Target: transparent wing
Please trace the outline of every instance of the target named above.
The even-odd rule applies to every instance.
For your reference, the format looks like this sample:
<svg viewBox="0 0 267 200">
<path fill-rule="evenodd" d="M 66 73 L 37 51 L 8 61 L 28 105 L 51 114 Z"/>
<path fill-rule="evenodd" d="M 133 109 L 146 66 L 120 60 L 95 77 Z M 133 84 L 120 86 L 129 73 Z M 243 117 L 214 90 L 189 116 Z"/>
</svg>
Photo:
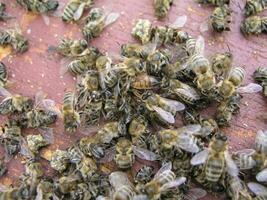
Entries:
<svg viewBox="0 0 267 200">
<path fill-rule="evenodd" d="M 175 119 L 173 115 L 169 112 L 166 111 L 159 107 L 155 106 L 153 106 L 152 109 L 159 114 L 162 119 L 171 124 L 174 124 L 175 123 Z"/>
<path fill-rule="evenodd" d="M 172 109 L 175 109 L 177 111 L 181 111 L 185 109 L 185 105 L 182 103 L 178 101 L 173 100 L 161 97 L 160 97 L 163 102 L 170 107 L 172 107 Z"/>
<path fill-rule="evenodd" d="M 147 195 L 139 194 L 140 195 L 135 195 L 133 198 L 133 200 L 149 200 L 148 196 Z"/>
<path fill-rule="evenodd" d="M 192 125 L 188 125 L 183 127 L 179 129 L 179 132 L 189 134 L 195 134 L 195 133 L 197 134 L 201 129 L 201 125 L 197 124 L 190 124 Z"/>
<path fill-rule="evenodd" d="M 210 21 L 206 20 L 204 21 L 200 24 L 200 25 L 199 29 L 201 33 L 207 32 L 209 29 L 209 22 Z"/>
<path fill-rule="evenodd" d="M 253 149 L 241 149 L 243 150 L 239 150 L 235 152 L 234 153 L 234 154 L 241 155 L 242 154 L 249 155 L 253 155 L 256 151 Z"/>
<path fill-rule="evenodd" d="M 202 198 L 206 196 L 207 194 L 208 193 L 204 190 L 200 188 L 193 188 L 189 190 L 185 197 L 185 200 L 197 200 Z"/>
<path fill-rule="evenodd" d="M 105 26 L 107 26 L 113 23 L 120 17 L 120 13 L 116 12 L 115 12 L 108 14 L 108 15 L 105 20 Z"/>
<path fill-rule="evenodd" d="M 140 158 L 144 160 L 154 161 L 157 160 L 158 156 L 154 153 L 153 152 L 146 149 L 134 146 L 133 149 L 135 155 Z"/>
<path fill-rule="evenodd" d="M 234 161 L 232 160 L 231 156 L 228 151 L 225 152 L 225 156 L 226 162 L 227 170 L 230 175 L 235 177 L 238 176 L 239 172 L 238 168 Z"/>
<path fill-rule="evenodd" d="M 255 93 L 263 91 L 261 90 L 263 89 L 261 85 L 253 83 L 249 83 L 248 85 L 241 87 L 237 88 L 237 92 L 242 93 Z"/>
<path fill-rule="evenodd" d="M 57 106 L 55 101 L 50 99 L 44 99 L 42 102 L 42 106 L 44 109 L 49 110 L 53 112 L 55 112 L 55 114 L 61 118 L 62 118 L 62 114 L 59 107 Z"/>
<path fill-rule="evenodd" d="M 205 42 L 203 37 L 202 36 L 198 36 L 196 43 L 195 49 L 195 53 L 198 54 L 203 54 L 204 52 L 205 46 Z"/>
<path fill-rule="evenodd" d="M 68 66 L 71 61 L 71 60 L 72 59 L 68 58 L 65 57 L 61 59 L 60 62 L 60 67 L 59 72 L 60 76 L 61 76 L 65 75 L 68 71 Z"/>
<path fill-rule="evenodd" d="M 260 184 L 254 182 L 250 182 L 247 184 L 249 189 L 255 194 L 260 196 L 261 195 L 267 195 L 267 188 L 264 186 Z"/>
<path fill-rule="evenodd" d="M 26 140 L 23 138 L 21 139 L 20 154 L 29 158 L 33 158 L 34 157 L 33 153 L 29 150 Z"/>
<path fill-rule="evenodd" d="M 43 20 L 45 25 L 48 26 L 50 25 L 50 20 L 49 16 L 42 14 L 41 16 Z"/>
<path fill-rule="evenodd" d="M 77 10 L 76 11 L 73 16 L 74 21 L 76 21 L 80 19 L 83 13 L 84 9 L 86 5 L 86 3 L 81 3 Z"/>
<path fill-rule="evenodd" d="M 2 87 L 0 87 L 0 95 L 4 97 L 10 97 L 13 95 L 11 93 L 4 88 Z"/>
<path fill-rule="evenodd" d="M 265 169 L 263 170 L 256 175 L 256 178 L 258 182 L 267 182 L 267 169 Z"/>
<path fill-rule="evenodd" d="M 37 195 L 36 194 L 35 200 L 42 200 L 43 198 L 43 192 L 41 188 L 40 187 L 40 183 L 37 187 L 36 191 Z"/>
<path fill-rule="evenodd" d="M 186 182 L 186 178 L 185 177 L 181 177 L 179 178 L 178 178 L 173 181 L 169 182 L 165 184 L 161 187 L 161 191 L 165 191 L 171 188 L 177 187 Z"/>
<path fill-rule="evenodd" d="M 175 90 L 177 93 L 184 94 L 186 96 L 188 96 L 190 98 L 195 100 L 195 101 L 200 99 L 200 97 L 198 93 L 192 88 L 190 90 L 187 88 L 188 89 L 178 88 Z"/>
<path fill-rule="evenodd" d="M 47 93 L 46 95 L 43 91 L 38 91 L 35 95 L 35 106 L 37 107 L 41 105 L 43 100 L 47 97 Z"/>
<path fill-rule="evenodd" d="M 114 171 L 116 172 L 112 172 L 109 176 L 109 181 L 112 187 L 116 189 L 120 187 L 121 186 L 125 185 L 129 185 L 130 183 L 129 179 L 128 178 L 126 173 L 119 171 Z"/>
<path fill-rule="evenodd" d="M 53 144 L 54 142 L 54 137 L 53 128 L 46 127 L 43 127 L 38 129 L 42 134 L 42 135 L 48 144 Z"/>
<path fill-rule="evenodd" d="M 171 171 L 172 167 L 172 163 L 171 162 L 167 162 L 165 163 L 164 163 L 155 175 L 154 178 L 156 178 L 160 176 L 160 174 L 164 173 L 168 171 Z"/>
<path fill-rule="evenodd" d="M 208 149 L 204 149 L 204 150 L 193 156 L 193 157 L 190 162 L 191 162 L 191 166 L 192 164 L 193 166 L 203 164 L 207 159 L 209 154 L 209 150 Z"/>
<path fill-rule="evenodd" d="M 184 27 L 185 23 L 186 25 L 187 20 L 187 16 L 185 15 L 181 15 L 183 16 L 178 16 L 175 21 L 175 22 L 170 25 L 170 27 L 175 28 L 180 28 Z"/>
<path fill-rule="evenodd" d="M 116 152 L 116 148 L 114 147 L 112 147 L 108 149 L 105 151 L 105 154 L 103 158 L 101 158 L 100 163 L 102 163 L 111 162 L 114 158 Z"/>
<path fill-rule="evenodd" d="M 180 148 L 184 150 L 192 153 L 196 153 L 200 150 L 193 137 L 190 137 L 190 135 L 182 134 L 179 137 L 178 144 Z"/>
</svg>

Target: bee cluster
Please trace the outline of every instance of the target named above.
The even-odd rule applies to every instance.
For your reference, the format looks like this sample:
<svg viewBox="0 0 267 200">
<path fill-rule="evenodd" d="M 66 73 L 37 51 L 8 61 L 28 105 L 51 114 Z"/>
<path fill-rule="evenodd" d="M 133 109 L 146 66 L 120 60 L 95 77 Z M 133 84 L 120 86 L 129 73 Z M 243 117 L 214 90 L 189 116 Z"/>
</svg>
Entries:
<svg viewBox="0 0 267 200">
<path fill-rule="evenodd" d="M 19 178 L 19 185 L 15 187 L 7 187 L 1 186 L 0 199 L 33 199 L 37 200 L 62 199 L 87 200 L 93 199 L 102 200 L 161 200 L 183 199 L 190 200 L 203 198 L 208 192 L 217 193 L 225 193 L 230 199 L 237 200 L 267 199 L 267 188 L 261 184 L 249 181 L 255 176 L 257 181 L 263 184 L 267 182 L 267 168 L 266 164 L 267 146 L 267 131 L 258 131 L 255 141 L 255 149 L 244 149 L 231 154 L 228 149 L 228 137 L 219 129 L 229 125 L 233 116 L 239 112 L 239 106 L 243 93 L 254 93 L 263 90 L 266 94 L 266 68 L 259 68 L 255 73 L 255 78 L 261 85 L 253 83 L 241 87 L 246 71 L 240 67 L 233 67 L 233 55 L 229 52 L 217 53 L 209 60 L 205 55 L 205 42 L 203 37 L 194 38 L 181 29 L 186 22 L 187 16 L 180 16 L 171 25 L 159 26 L 154 25 L 147 19 L 138 19 L 130 34 L 140 42 L 121 44 L 121 55 L 113 56 L 102 52 L 87 42 L 100 35 L 104 28 L 117 20 L 120 14 L 114 12 L 110 13 L 101 8 L 92 8 L 85 20 L 85 25 L 82 30 L 85 39 L 61 39 L 58 45 L 50 49 L 55 51 L 66 60 L 60 68 L 61 75 L 69 71 L 77 80 L 75 90 L 66 90 L 60 107 L 43 93 L 38 91 L 34 99 L 17 94 L 10 94 L 5 88 L 8 84 L 8 76 L 5 64 L 0 62 L 0 92 L 4 97 L 0 104 L 0 114 L 8 117 L 8 122 L 1 128 L 0 141 L 5 150 L 5 157 L 0 160 L 0 177 L 8 171 L 6 165 L 10 158 L 19 152 L 26 158 L 25 171 Z M 40 149 L 53 143 L 53 131 L 51 127 L 59 117 L 63 119 L 64 130 L 67 134 L 84 133 L 84 136 L 66 149 L 49 150 L 39 153 Z M 63 10 L 62 18 L 64 22 L 79 21 L 85 10 L 92 7 L 93 0 L 70 0 Z M 205 0 L 200 2 L 217 6 L 212 17 L 214 29 L 220 32 L 228 29 L 228 24 L 223 20 L 231 14 L 228 7 L 229 1 Z M 31 12 L 46 14 L 57 9 L 58 1 L 17 0 L 17 2 Z M 159 17 L 165 17 L 173 1 L 154 0 L 155 13 Z M 54 177 L 46 177 L 41 162 L 42 158 L 49 161 L 51 168 L 55 170 Z M 216 105 L 216 113 L 208 118 L 201 116 L 200 112 L 212 105 Z M 23 136 L 24 129 L 37 129 L 39 133 Z M 176 121 L 177 114 L 181 117 L 184 125 L 177 128 Z M 14 46 L 14 50 L 25 49 L 25 41 Z M 146 161 L 144 165 L 138 168 L 135 163 L 139 163 Z M 17 37 L 15 33 L 7 31 L 13 38 Z M 201 188 L 194 187 L 194 183 L 198 184 Z"/>
</svg>

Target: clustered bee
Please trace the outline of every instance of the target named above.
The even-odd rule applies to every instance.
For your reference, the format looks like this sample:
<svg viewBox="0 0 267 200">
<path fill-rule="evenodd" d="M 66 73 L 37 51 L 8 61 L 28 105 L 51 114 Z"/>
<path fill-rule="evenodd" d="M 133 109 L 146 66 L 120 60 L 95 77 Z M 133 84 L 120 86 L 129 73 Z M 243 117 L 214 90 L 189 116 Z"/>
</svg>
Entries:
<svg viewBox="0 0 267 200">
<path fill-rule="evenodd" d="M 266 86 L 267 82 L 266 76 L 267 78 L 267 68 L 263 67 L 259 67 L 254 73 L 254 79 L 262 85 L 263 89 L 263 95 L 266 96 L 267 96 L 267 90 Z"/>
<path fill-rule="evenodd" d="M 0 21 L 5 21 L 9 19 L 12 19 L 13 17 L 7 14 L 6 11 L 6 5 L 5 4 L 1 2 L 0 5 Z"/>
<path fill-rule="evenodd" d="M 0 33 L 0 45 L 2 46 L 6 46 L 10 45 L 16 53 L 23 53 L 28 50 L 29 44 L 27 39 L 22 35 L 21 31 L 18 27 L 14 27 L 16 28 L 1 30 Z"/>
<path fill-rule="evenodd" d="M 58 1 L 54 0 L 16 0 L 18 4 L 22 6 L 29 11 L 34 13 L 38 13 L 43 14 L 55 11 L 58 7 L 59 5 Z"/>
<path fill-rule="evenodd" d="M 166 16 L 167 15 L 169 10 L 173 3 L 173 0 L 154 0 L 154 6 L 155 14 L 156 16 L 161 18 Z"/>
</svg>

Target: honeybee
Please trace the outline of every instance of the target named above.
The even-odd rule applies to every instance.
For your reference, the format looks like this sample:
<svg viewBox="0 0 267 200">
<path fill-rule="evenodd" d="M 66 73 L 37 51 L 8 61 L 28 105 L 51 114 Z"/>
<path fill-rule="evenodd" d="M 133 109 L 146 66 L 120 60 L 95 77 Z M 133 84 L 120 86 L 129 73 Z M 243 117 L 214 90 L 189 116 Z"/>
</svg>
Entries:
<svg viewBox="0 0 267 200">
<path fill-rule="evenodd" d="M 62 172 L 66 170 L 68 166 L 69 162 L 69 158 L 68 153 L 67 151 L 57 149 L 53 154 L 51 157 L 50 162 L 50 166 L 57 171 Z"/>
<path fill-rule="evenodd" d="M 18 198 L 18 188 L 14 187 L 8 187 L 4 185 L 1 185 L 0 194 L 0 198 L 3 199 L 10 200 Z"/>
<path fill-rule="evenodd" d="M 245 12 L 246 13 L 244 13 L 246 17 L 257 14 L 261 12 L 267 8 L 267 2 L 263 0 L 246 0 L 245 9 L 244 7 Z"/>
<path fill-rule="evenodd" d="M 105 159 L 104 157 L 102 161 L 102 162 L 106 161 L 109 162 L 113 160 L 113 158 L 115 162 L 119 169 L 127 169 L 132 167 L 135 161 L 135 156 L 145 160 L 153 161 L 157 160 L 157 155 L 152 152 L 142 148 L 133 145 L 131 141 L 125 138 L 119 138 L 119 139 L 115 147 L 113 147 L 107 150 Z"/>
<path fill-rule="evenodd" d="M 166 16 L 173 2 L 173 0 L 154 0 L 154 6 L 155 14 L 156 16 L 161 18 Z"/>
<path fill-rule="evenodd" d="M 229 5 L 230 4 L 230 0 L 197 0 L 198 3 L 203 4 L 208 4 L 216 6 L 220 6 L 225 4 Z"/>
<path fill-rule="evenodd" d="M 22 35 L 22 32 L 19 27 L 14 27 L 16 28 L 12 28 L 0 31 L 0 45 L 3 46 L 11 45 L 11 46 L 15 52 L 16 53 L 23 53 L 28 50 L 29 44 L 28 40 Z"/>
<path fill-rule="evenodd" d="M 97 170 L 97 167 L 96 162 L 93 158 L 87 157 L 83 157 L 81 161 L 82 162 L 80 162 L 76 164 L 76 168 L 75 168 L 78 173 L 82 178 L 83 180 L 87 181 L 91 178 L 92 178 L 93 174 L 94 176 Z"/>
<path fill-rule="evenodd" d="M 237 151 L 233 153 L 232 157 L 234 161 L 240 170 L 246 170 L 251 169 L 255 167 L 256 167 L 256 160 L 255 162 L 254 157 L 256 153 L 257 152 L 253 149 L 244 149 Z"/>
<path fill-rule="evenodd" d="M 129 58 L 132 57 L 134 57 L 146 59 L 147 57 L 151 52 L 151 47 L 154 48 L 150 45 L 143 45 L 136 43 L 129 43 L 121 45 L 121 55 Z"/>
<path fill-rule="evenodd" d="M 227 176 L 226 181 L 227 187 L 226 185 L 226 190 L 227 194 L 231 199 L 236 200 L 250 200 L 254 199 L 250 194 L 250 193 L 246 185 L 246 183 L 239 179 L 241 178 L 234 176 Z"/>
<path fill-rule="evenodd" d="M 229 72 L 230 69 L 232 64 L 233 55 L 229 52 L 224 52 L 226 53 L 219 53 L 215 54 L 212 58 L 212 69 L 215 74 L 220 77 L 221 76 L 225 77 L 226 73 Z"/>
<path fill-rule="evenodd" d="M 71 133 L 75 132 L 78 128 L 80 124 L 80 117 L 79 113 L 75 110 L 75 104 L 76 100 L 75 95 L 72 91 L 67 91 L 64 96 L 62 110 L 63 118 L 64 128 L 67 132 Z"/>
<path fill-rule="evenodd" d="M 156 77 L 148 75 L 149 74 L 144 73 L 144 74 L 137 75 L 131 83 L 131 87 L 135 89 L 143 90 L 146 89 L 152 89 L 156 87 L 157 85 L 158 87 L 160 83 L 159 81 Z"/>
<path fill-rule="evenodd" d="M 160 199 L 161 195 L 168 192 L 169 190 L 174 189 L 186 182 L 186 178 L 184 177 L 176 178 L 176 176 L 172 170 L 172 166 L 171 162 L 166 162 L 168 163 L 163 164 L 159 170 L 155 175 L 154 177 L 150 182 L 146 183 L 144 189 L 144 193 L 149 197 L 147 198 L 153 200 Z"/>
<path fill-rule="evenodd" d="M 230 26 L 229 26 L 231 22 L 231 13 L 230 9 L 228 5 L 225 4 L 216 8 L 215 9 L 210 17 L 211 25 L 215 31 L 220 33 L 224 31 L 230 31 Z"/>
<path fill-rule="evenodd" d="M 180 102 L 164 98 L 157 94 L 149 92 L 144 93 L 141 95 L 136 92 L 134 92 L 136 96 L 140 98 L 145 104 L 146 109 L 151 112 L 155 114 L 156 118 L 157 118 L 164 123 L 168 123 L 172 124 L 175 123 L 175 118 L 176 112 L 184 110 L 185 108 L 184 104 L 180 103 Z"/>
<path fill-rule="evenodd" d="M 78 21 L 81 17 L 83 14 L 84 10 L 92 6 L 93 2 L 93 0 L 70 0 L 66 6 L 65 7 L 62 16 L 62 20 L 65 22 Z"/>
<path fill-rule="evenodd" d="M 208 148 L 196 154 L 191 160 L 191 165 L 195 166 L 203 164 L 202 170 L 200 175 L 195 179 L 200 183 L 205 185 L 214 192 L 220 192 L 223 188 L 225 175 L 229 174 L 232 176 L 237 177 L 239 172 L 237 167 L 228 151 L 228 145 L 227 138 L 224 134 L 220 133 L 216 133 L 212 138 Z"/>
<path fill-rule="evenodd" d="M 8 75 L 7 71 L 6 66 L 3 62 L 0 62 L 0 87 L 5 87 L 8 82 Z"/>
<path fill-rule="evenodd" d="M 0 159 L 0 177 L 2 177 L 8 170 L 5 162 L 4 159 Z"/>
<path fill-rule="evenodd" d="M 1 2 L 0 5 L 0 21 L 5 21 L 9 19 L 10 19 L 14 18 L 12 17 L 5 12 L 6 10 L 6 5 L 5 4 Z"/>
<path fill-rule="evenodd" d="M 257 196 L 253 197 L 253 200 L 263 200 L 267 198 L 267 188 L 264 186 L 258 183 L 253 182 L 249 182 L 247 185 L 250 190 Z"/>
<path fill-rule="evenodd" d="M 266 96 L 267 96 L 267 86 L 266 88 L 267 82 L 267 68 L 261 67 L 259 67 L 254 73 L 254 79 L 262 85 L 263 89 L 263 95 Z"/>
<path fill-rule="evenodd" d="M 99 36 L 103 31 L 105 27 L 115 22 L 119 17 L 119 13 L 113 13 L 105 14 L 105 12 L 103 9 L 99 8 L 93 8 L 89 13 L 89 14 L 86 18 L 85 26 L 84 26 L 82 31 L 84 36 L 87 40 L 90 40 Z"/>
<path fill-rule="evenodd" d="M 74 57 L 79 56 L 88 48 L 88 44 L 86 40 L 82 39 L 75 40 L 73 39 L 68 39 L 66 38 L 61 40 L 56 48 L 57 52 L 62 55 L 68 57 Z"/>
<path fill-rule="evenodd" d="M 78 184 L 80 181 L 80 177 L 76 174 L 72 174 L 68 175 L 64 175 L 58 178 L 58 179 L 55 184 L 56 190 L 60 192 L 61 196 L 62 196 L 66 195 L 70 193 L 76 189 Z"/>
<path fill-rule="evenodd" d="M 54 11 L 58 8 L 59 4 L 58 1 L 54 0 L 41 1 L 39 0 L 16 0 L 19 5 L 20 5 L 29 11 L 33 12 L 34 13 L 46 13 Z"/>
<path fill-rule="evenodd" d="M 109 176 L 109 181 L 113 189 L 113 191 L 111 199 L 118 200 L 124 200 L 133 199 L 136 193 L 134 187 L 128 178 L 126 173 L 119 171 L 114 171 L 116 172 L 112 172 Z"/>
<path fill-rule="evenodd" d="M 133 37 L 140 41 L 141 41 L 142 44 L 146 44 L 147 43 L 151 40 L 151 36 L 152 24 L 149 20 L 142 19 L 138 19 L 133 28 L 131 33 Z"/>
<path fill-rule="evenodd" d="M 52 198 L 58 199 L 56 198 L 58 198 L 54 192 L 55 192 L 54 189 L 54 185 L 51 181 L 47 180 L 41 180 L 38 185 L 36 189 L 36 200 L 41 200 L 39 199 L 48 200 Z"/>
<path fill-rule="evenodd" d="M 245 35 L 257 34 L 256 35 L 263 33 L 266 33 L 267 31 L 266 25 L 267 23 L 267 17 L 256 16 L 252 16 L 247 18 L 241 23 L 241 28 L 240 26 L 241 32 Z"/>
<path fill-rule="evenodd" d="M 134 180 L 137 184 L 145 184 L 150 181 L 151 181 L 153 174 L 154 168 L 150 166 L 144 165 L 145 166 L 141 167 L 135 175 Z"/>
</svg>

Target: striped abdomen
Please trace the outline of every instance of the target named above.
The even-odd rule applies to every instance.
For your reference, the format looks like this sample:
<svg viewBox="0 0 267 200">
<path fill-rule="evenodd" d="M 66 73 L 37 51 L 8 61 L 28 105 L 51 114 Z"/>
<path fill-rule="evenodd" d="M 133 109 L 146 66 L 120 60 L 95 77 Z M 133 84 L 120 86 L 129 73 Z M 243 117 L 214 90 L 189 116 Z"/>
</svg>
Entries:
<svg viewBox="0 0 267 200">
<path fill-rule="evenodd" d="M 81 4 L 77 1 L 73 1 L 68 4 L 67 5 L 64 9 L 63 11 L 62 20 L 68 22 L 73 20 L 74 14 L 77 10 L 80 5 Z"/>
<path fill-rule="evenodd" d="M 206 165 L 205 170 L 206 180 L 212 182 L 218 182 L 221 177 L 223 173 L 225 166 L 225 161 L 224 159 L 214 158 L 209 158 Z"/>
</svg>

